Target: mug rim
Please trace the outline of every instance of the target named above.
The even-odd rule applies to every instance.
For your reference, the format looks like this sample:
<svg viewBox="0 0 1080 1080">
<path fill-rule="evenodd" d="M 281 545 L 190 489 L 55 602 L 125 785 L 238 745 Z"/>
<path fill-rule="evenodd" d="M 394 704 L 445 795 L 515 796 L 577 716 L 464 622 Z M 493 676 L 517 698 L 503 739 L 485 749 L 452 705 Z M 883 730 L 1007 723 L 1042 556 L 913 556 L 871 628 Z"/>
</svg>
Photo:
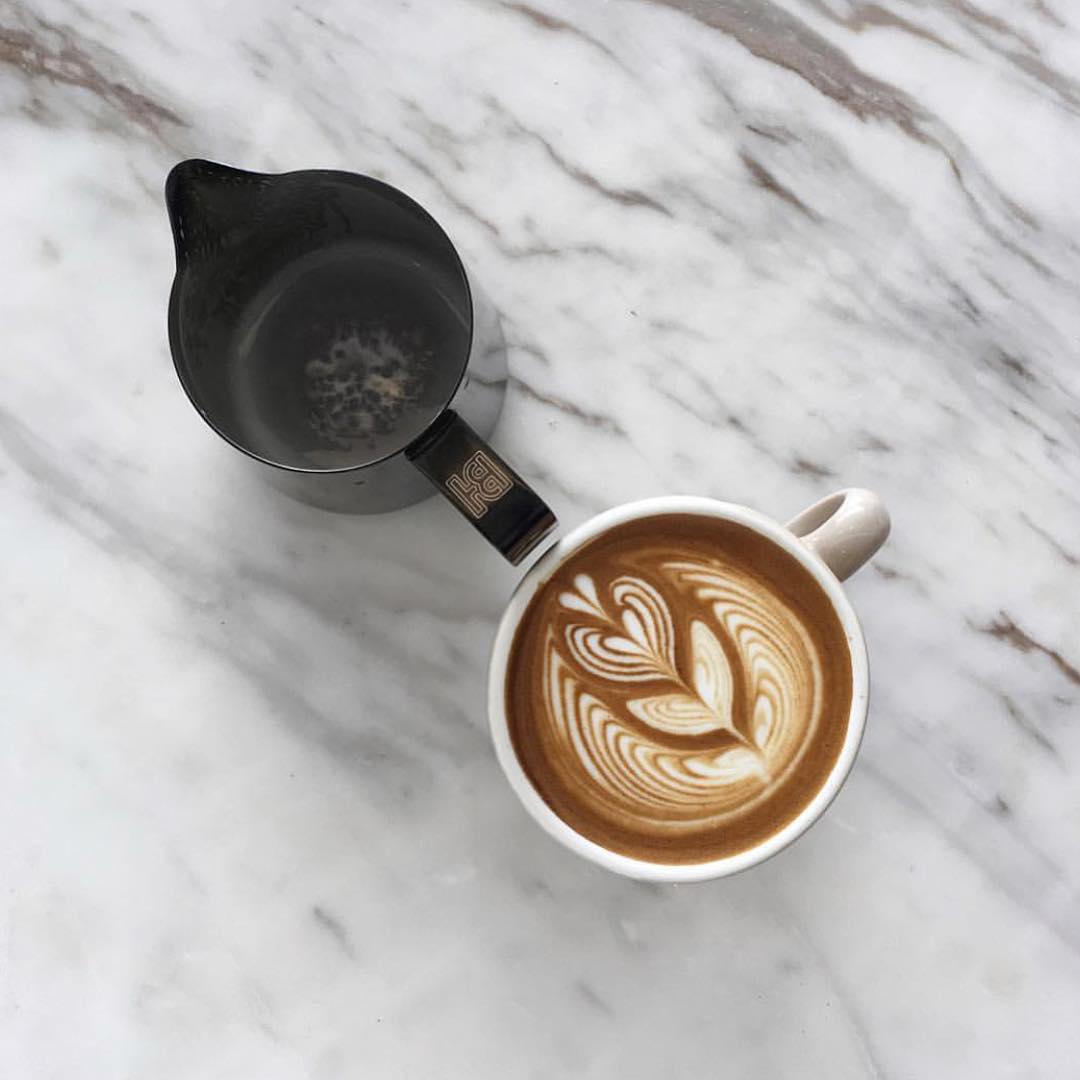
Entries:
<svg viewBox="0 0 1080 1080">
<path fill-rule="evenodd" d="M 641 880 L 674 883 L 701 881 L 727 876 L 758 865 L 790 845 L 822 816 L 850 774 L 863 736 L 869 700 L 869 669 L 865 642 L 859 620 L 838 578 L 818 556 L 782 525 L 762 513 L 742 505 L 700 496 L 669 495 L 637 500 L 605 510 L 582 523 L 551 545 L 519 581 L 504 610 L 494 637 L 488 675 L 488 718 L 496 755 L 508 781 L 529 814 L 550 836 L 581 856 L 616 873 Z M 823 785 L 802 810 L 781 829 L 747 850 L 699 863 L 658 863 L 618 853 L 582 835 L 554 812 L 526 775 L 510 738 L 504 691 L 510 651 L 520 620 L 538 590 L 573 552 L 597 536 L 624 522 L 673 513 L 686 513 L 732 521 L 745 526 L 777 544 L 801 563 L 824 589 L 842 625 L 851 658 L 852 696 L 843 745 Z"/>
</svg>

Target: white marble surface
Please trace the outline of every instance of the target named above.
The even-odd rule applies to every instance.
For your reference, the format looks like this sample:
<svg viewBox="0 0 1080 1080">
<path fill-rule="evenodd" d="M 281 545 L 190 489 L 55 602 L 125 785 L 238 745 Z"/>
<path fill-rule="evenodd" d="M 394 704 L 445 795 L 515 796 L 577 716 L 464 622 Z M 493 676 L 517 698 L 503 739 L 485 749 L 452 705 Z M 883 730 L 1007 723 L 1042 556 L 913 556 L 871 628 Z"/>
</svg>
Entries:
<svg viewBox="0 0 1080 1080">
<path fill-rule="evenodd" d="M 740 1077 L 1066 1078 L 1080 1061 L 1080 199 L 1080 8 L 1071 0 L 670 0 L 666 3 L 454 0 L 117 4 L 32 0 L 0 4 L 2 645 L 0 669 L 0 1076 L 22 1078 Z M 484 669 L 495 621 L 516 576 L 439 500 L 384 519 L 341 518 L 308 509 L 259 486 L 189 408 L 170 365 L 164 328 L 173 256 L 160 191 L 170 164 L 196 154 L 262 170 L 329 165 L 383 176 L 423 201 L 444 223 L 507 319 L 514 379 L 496 443 L 548 497 L 567 526 L 618 500 L 686 490 L 745 502 L 781 517 L 837 485 L 869 485 L 888 498 L 896 527 L 887 551 L 849 585 L 870 645 L 876 694 L 860 763 L 829 816 L 789 852 L 737 879 L 679 889 L 636 885 L 575 859 L 531 824 L 496 768 L 483 717 Z"/>
</svg>

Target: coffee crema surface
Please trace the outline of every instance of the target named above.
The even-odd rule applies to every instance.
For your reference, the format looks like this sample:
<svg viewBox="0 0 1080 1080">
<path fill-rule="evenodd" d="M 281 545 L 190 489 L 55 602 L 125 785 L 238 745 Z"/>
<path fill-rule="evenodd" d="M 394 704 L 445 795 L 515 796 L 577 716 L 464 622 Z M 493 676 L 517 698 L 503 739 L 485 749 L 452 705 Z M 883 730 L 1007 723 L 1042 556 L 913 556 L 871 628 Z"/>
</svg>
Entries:
<svg viewBox="0 0 1080 1080">
<path fill-rule="evenodd" d="M 651 862 L 681 864 L 709 861 L 753 848 L 793 820 L 823 787 L 845 741 L 852 698 L 852 663 L 843 625 L 823 587 L 792 555 L 745 525 L 698 514 L 658 514 L 613 527 L 570 554 L 533 596 L 519 624 L 509 654 L 504 692 L 511 743 L 528 779 L 555 814 L 583 836 L 615 852 Z"/>
</svg>

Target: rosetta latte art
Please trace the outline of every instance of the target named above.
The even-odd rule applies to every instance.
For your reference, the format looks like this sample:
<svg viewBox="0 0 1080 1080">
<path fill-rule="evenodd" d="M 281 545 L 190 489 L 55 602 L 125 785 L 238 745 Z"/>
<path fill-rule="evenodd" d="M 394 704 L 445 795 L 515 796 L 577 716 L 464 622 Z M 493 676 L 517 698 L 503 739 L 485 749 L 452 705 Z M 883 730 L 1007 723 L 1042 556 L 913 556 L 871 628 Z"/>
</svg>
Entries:
<svg viewBox="0 0 1080 1080">
<path fill-rule="evenodd" d="M 839 750 L 850 704 L 850 657 L 834 611 L 813 577 L 789 556 L 760 556 L 766 542 L 732 522 L 703 527 L 699 519 L 679 517 L 658 538 L 641 522 L 608 535 L 563 565 L 536 599 L 515 645 L 510 703 L 512 736 L 520 762 L 550 806 L 580 831 L 615 849 L 653 859 L 686 862 L 731 853 L 777 830 L 812 798 Z"/>
<path fill-rule="evenodd" d="M 795 762 L 818 720 L 820 670 L 805 632 L 786 609 L 732 576 L 731 569 L 690 562 L 667 562 L 658 567 L 661 583 L 688 585 L 711 617 L 689 619 L 684 642 L 677 642 L 674 616 L 659 587 L 638 576 L 622 576 L 612 581 L 609 596 L 602 600 L 591 576 L 576 575 L 573 590 L 560 594 L 560 605 L 581 619 L 567 624 L 562 635 L 550 634 L 546 651 L 546 704 L 556 728 L 593 780 L 626 812 L 669 829 L 699 829 L 764 796 Z M 659 736 L 719 736 L 701 748 L 673 746 Z M 632 683 L 642 684 L 641 696 L 604 697 L 604 682 L 621 689 Z M 680 644 L 690 658 L 688 680 L 679 673 L 675 653 Z M 737 683 L 749 705 L 737 716 L 733 702 Z M 593 676 L 588 691 L 574 672 L 575 666 Z"/>
</svg>

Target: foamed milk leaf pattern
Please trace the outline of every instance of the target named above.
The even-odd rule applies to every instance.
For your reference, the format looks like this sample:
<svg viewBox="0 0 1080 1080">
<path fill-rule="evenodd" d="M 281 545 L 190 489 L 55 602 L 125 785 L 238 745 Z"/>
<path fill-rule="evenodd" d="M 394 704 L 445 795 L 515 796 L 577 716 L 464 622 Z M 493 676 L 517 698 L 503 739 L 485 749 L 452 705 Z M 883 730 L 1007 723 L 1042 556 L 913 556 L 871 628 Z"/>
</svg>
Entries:
<svg viewBox="0 0 1080 1080">
<path fill-rule="evenodd" d="M 809 634 L 789 608 L 730 564 L 684 560 L 660 563 L 653 582 L 642 573 L 614 578 L 602 598 L 593 577 L 579 573 L 558 601 L 571 616 L 561 635 L 550 633 L 545 656 L 545 703 L 558 735 L 617 815 L 634 817 L 656 829 L 693 831 L 715 824 L 761 801 L 790 773 L 820 722 L 822 673 Z M 699 615 L 680 627 L 664 594 L 669 590 L 688 591 L 697 599 Z"/>
<path fill-rule="evenodd" d="M 656 729 L 682 735 L 700 734 L 712 731 L 725 730 L 741 741 L 745 741 L 732 723 L 733 678 L 727 659 L 717 638 L 702 620 L 694 620 L 690 627 L 691 654 L 693 658 L 693 688 L 629 701 L 627 707 L 638 719 Z M 677 673 L 673 671 L 670 677 L 681 682 Z"/>
<path fill-rule="evenodd" d="M 611 585 L 612 601 L 621 614 L 618 622 L 610 618 L 601 603 L 592 577 L 580 573 L 574 580 L 575 591 L 563 593 L 559 599 L 563 606 L 591 617 L 595 622 L 577 624 L 570 627 L 567 635 L 571 655 L 587 671 L 602 678 L 622 682 L 655 680 L 658 676 L 676 679 L 672 618 L 666 603 L 656 589 L 642 579 L 625 576 L 616 579 Z"/>
</svg>

